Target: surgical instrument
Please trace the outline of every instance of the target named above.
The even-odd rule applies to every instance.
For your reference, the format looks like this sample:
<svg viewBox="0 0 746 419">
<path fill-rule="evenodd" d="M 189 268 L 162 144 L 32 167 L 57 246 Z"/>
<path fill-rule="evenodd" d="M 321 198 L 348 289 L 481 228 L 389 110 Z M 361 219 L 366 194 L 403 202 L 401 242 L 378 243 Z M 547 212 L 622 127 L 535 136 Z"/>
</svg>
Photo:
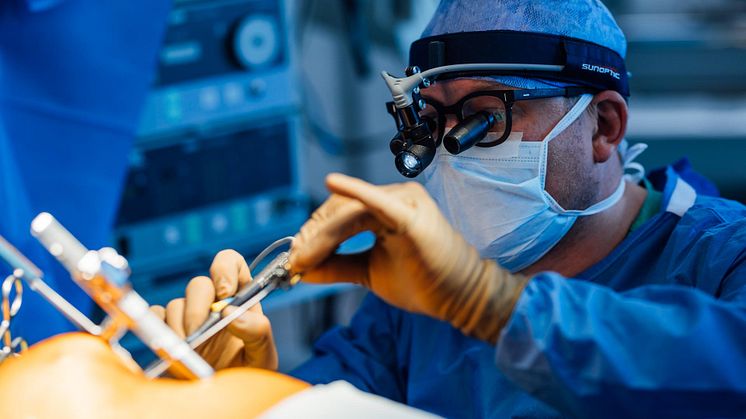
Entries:
<svg viewBox="0 0 746 419">
<path fill-rule="evenodd" d="M 290 277 L 289 252 L 281 252 L 258 274 L 231 299 L 226 299 L 213 303 L 212 310 L 206 321 L 186 339 L 191 348 L 195 349 L 212 337 L 245 312 L 259 302 L 277 288 L 287 289 L 295 285 L 301 278 L 297 275 Z M 150 377 L 157 377 L 164 373 L 169 367 L 168 363 L 162 360 L 150 365 L 146 370 L 146 375 Z M 277 241 L 264 250 L 251 264 L 250 271 L 268 254 L 276 248 L 286 243 L 290 243 L 293 238 L 289 237 Z M 238 306 L 235 311 L 221 319 L 221 312 L 228 304 Z"/>
<path fill-rule="evenodd" d="M 147 302 L 132 289 L 128 281 L 129 271 L 127 260 L 111 248 L 103 248 L 98 251 L 89 251 L 49 213 L 41 213 L 32 221 L 31 232 L 44 246 L 53 255 L 70 271 L 75 282 L 79 285 L 109 314 L 111 321 L 101 334 L 105 339 L 118 338 L 124 330 L 129 329 L 160 357 L 169 361 L 173 366 L 174 375 L 185 378 L 204 378 L 213 375 L 213 369 L 150 310 Z"/>
<path fill-rule="evenodd" d="M 59 311 L 74 325 L 79 329 L 98 336 L 101 332 L 101 328 L 55 291 L 42 279 L 43 275 L 41 270 L 29 260 L 12 245 L 0 235 L 0 258 L 4 259 L 13 269 L 13 275 L 24 280 L 32 290 L 38 293 L 49 303 Z"/>
</svg>

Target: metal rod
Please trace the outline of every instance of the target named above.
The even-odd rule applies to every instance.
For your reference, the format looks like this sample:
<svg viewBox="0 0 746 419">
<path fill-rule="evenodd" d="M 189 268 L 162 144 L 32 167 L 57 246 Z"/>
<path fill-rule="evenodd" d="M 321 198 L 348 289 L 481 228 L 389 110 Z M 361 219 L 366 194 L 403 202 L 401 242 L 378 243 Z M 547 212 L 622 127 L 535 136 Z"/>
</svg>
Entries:
<svg viewBox="0 0 746 419">
<path fill-rule="evenodd" d="M 278 283 L 287 278 L 287 272 L 283 270 L 288 261 L 288 252 L 281 252 L 261 271 L 257 274 L 253 280 L 240 289 L 230 301 L 229 304 L 235 306 L 240 306 L 246 301 L 253 297 L 269 285 L 274 283 L 275 288 Z M 217 316 L 210 315 L 205 322 L 186 339 L 188 343 L 192 342 L 207 330 L 220 321 L 221 317 L 217 311 Z M 254 261 L 259 261 L 272 251 L 272 246 L 267 248 L 270 252 L 264 251 Z M 256 263 L 251 263 L 250 270 L 256 266 Z M 221 306 L 220 311 L 223 311 Z"/>
<path fill-rule="evenodd" d="M 226 327 L 234 320 L 258 303 L 274 290 L 282 285 L 293 286 L 297 282 L 288 277 L 289 252 L 281 252 L 258 273 L 251 282 L 238 291 L 229 304 L 238 307 L 233 313 L 221 319 L 222 307 L 219 311 L 210 313 L 206 321 L 185 340 L 193 350 L 195 349 Z M 292 243 L 294 237 L 285 237 L 274 242 L 262 251 L 250 264 L 249 270 L 253 271 L 259 263 L 271 253 L 281 246 Z M 154 378 L 163 374 L 169 367 L 169 362 L 161 360 L 153 363 L 145 369 L 146 377 Z"/>
<path fill-rule="evenodd" d="M 195 349 L 204 343 L 227 326 L 233 321 L 258 303 L 277 287 L 279 281 L 272 281 L 262 288 L 259 288 L 256 294 L 241 305 L 233 312 L 223 318 L 206 330 L 200 335 L 195 337 L 188 345 L 193 349 Z M 147 367 L 144 374 L 149 378 L 155 378 L 161 376 L 169 367 L 171 363 L 161 360 Z"/>
<path fill-rule="evenodd" d="M 30 261 L 11 244 L 0 235 L 0 258 L 4 259 L 15 271 L 20 271 L 20 275 L 27 283 L 32 290 L 38 293 L 49 303 L 59 311 L 74 325 L 79 329 L 98 336 L 101 332 L 101 328 L 50 287 L 46 282 L 42 280 L 42 271 Z"/>
<path fill-rule="evenodd" d="M 184 378 L 204 378 L 213 375 L 213 369 L 149 309 L 147 302 L 129 286 L 128 279 L 129 272 L 126 266 L 126 261 L 112 249 L 103 249 L 99 251 L 89 251 L 49 213 L 41 213 L 32 222 L 32 233 L 70 272 L 74 281 L 80 286 L 112 317 L 113 321 L 121 321 L 144 343 L 161 357 L 173 363 L 175 373 Z"/>
</svg>

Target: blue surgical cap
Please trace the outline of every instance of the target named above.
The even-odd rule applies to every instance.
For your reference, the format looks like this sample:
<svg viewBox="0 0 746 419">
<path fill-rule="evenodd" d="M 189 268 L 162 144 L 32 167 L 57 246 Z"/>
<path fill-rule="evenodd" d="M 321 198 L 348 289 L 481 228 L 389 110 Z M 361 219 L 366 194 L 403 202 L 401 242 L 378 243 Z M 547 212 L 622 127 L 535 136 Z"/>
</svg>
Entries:
<svg viewBox="0 0 746 419">
<path fill-rule="evenodd" d="M 612 49 L 625 58 L 626 52 L 626 39 L 610 12 L 599 0 L 441 0 L 432 19 L 424 31 L 422 37 L 441 35 L 450 33 L 498 30 L 508 30 L 568 36 L 595 43 Z M 490 77 L 502 84 L 519 88 L 565 87 L 568 83 L 531 78 L 508 76 Z"/>
</svg>

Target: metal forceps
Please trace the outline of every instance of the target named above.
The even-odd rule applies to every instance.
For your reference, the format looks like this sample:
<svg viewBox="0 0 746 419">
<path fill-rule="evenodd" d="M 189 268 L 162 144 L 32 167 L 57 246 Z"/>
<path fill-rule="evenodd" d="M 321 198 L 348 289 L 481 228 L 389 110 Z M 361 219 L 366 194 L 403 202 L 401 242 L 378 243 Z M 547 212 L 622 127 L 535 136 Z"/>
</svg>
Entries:
<svg viewBox="0 0 746 419">
<path fill-rule="evenodd" d="M 298 274 L 290 278 L 289 252 L 281 252 L 263 269 L 254 277 L 253 281 L 246 285 L 233 297 L 213 303 L 212 311 L 205 322 L 186 339 L 191 349 L 195 349 L 226 327 L 233 321 L 259 302 L 277 288 L 288 289 L 297 284 L 301 278 Z M 254 270 L 259 263 L 268 255 L 279 247 L 292 242 L 293 237 L 286 237 L 276 241 L 259 254 L 249 266 L 250 271 Z M 169 362 L 160 360 L 148 366 L 145 371 L 146 376 L 152 378 L 160 376 L 169 368 Z M 221 310 L 229 304 L 238 307 L 235 311 L 225 317 L 221 317 Z"/>
<path fill-rule="evenodd" d="M 0 346 L 0 362 L 11 356 L 18 354 L 27 348 L 26 342 L 20 337 L 13 338 L 10 330 L 11 322 L 20 309 L 22 301 L 23 286 L 17 274 L 19 272 L 14 272 L 14 274 L 10 275 L 3 281 L 1 289 L 2 295 L 2 319 L 0 322 L 0 338 L 3 342 Z M 11 299 L 12 290 L 15 289 L 15 296 Z"/>
</svg>

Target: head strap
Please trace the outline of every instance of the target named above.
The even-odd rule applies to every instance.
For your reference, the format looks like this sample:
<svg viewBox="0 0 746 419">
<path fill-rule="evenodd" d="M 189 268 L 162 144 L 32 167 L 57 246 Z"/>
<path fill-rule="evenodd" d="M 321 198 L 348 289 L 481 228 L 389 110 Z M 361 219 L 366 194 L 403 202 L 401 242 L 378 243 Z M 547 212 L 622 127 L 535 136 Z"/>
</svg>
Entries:
<svg viewBox="0 0 746 419">
<path fill-rule="evenodd" d="M 510 71 L 468 72 L 450 73 L 439 78 L 459 77 L 471 75 L 507 75 L 561 81 L 600 90 L 615 90 L 625 97 L 629 97 L 628 75 L 624 60 L 616 51 L 594 43 L 570 37 L 549 34 L 503 30 L 463 32 L 426 37 L 413 43 L 410 50 L 410 65 L 419 67 L 422 71 L 448 65 L 485 63 L 496 64 L 530 64 L 563 65 L 561 72 L 535 71 Z"/>
</svg>

